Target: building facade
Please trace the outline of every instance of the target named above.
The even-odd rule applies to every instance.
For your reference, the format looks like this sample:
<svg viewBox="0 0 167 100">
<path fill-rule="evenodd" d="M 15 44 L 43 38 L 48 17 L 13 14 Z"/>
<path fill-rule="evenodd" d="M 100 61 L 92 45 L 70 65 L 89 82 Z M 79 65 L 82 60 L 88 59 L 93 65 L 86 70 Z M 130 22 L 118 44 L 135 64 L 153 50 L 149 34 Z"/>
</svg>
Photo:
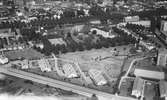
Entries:
<svg viewBox="0 0 167 100">
<path fill-rule="evenodd" d="M 161 21 L 160 32 L 161 32 L 160 36 L 167 44 L 167 21 L 163 20 Z"/>
<path fill-rule="evenodd" d="M 159 66 L 163 66 L 163 67 L 167 66 L 167 51 L 166 50 L 162 51 L 160 50 L 158 55 L 157 64 Z"/>
<path fill-rule="evenodd" d="M 167 100 L 167 82 L 163 80 L 162 79 L 159 83 L 160 96 L 162 98 L 164 98 L 164 100 Z"/>
</svg>

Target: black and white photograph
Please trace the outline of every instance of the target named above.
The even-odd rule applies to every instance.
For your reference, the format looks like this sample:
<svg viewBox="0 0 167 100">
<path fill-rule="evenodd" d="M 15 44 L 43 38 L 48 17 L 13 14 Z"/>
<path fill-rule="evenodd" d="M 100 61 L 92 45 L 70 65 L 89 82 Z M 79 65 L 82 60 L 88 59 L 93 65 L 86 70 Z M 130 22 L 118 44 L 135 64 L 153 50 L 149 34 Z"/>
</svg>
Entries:
<svg viewBox="0 0 167 100">
<path fill-rule="evenodd" d="M 167 0 L 0 0 L 0 100 L 167 100 Z"/>
</svg>

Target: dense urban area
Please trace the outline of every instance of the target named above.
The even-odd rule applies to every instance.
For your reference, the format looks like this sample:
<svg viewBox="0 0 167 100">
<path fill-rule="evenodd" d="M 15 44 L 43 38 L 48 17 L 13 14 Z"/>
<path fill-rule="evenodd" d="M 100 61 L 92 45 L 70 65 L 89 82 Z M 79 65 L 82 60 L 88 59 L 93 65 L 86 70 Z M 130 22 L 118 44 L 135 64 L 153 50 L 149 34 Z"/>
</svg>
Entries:
<svg viewBox="0 0 167 100">
<path fill-rule="evenodd" d="M 10 96 L 47 96 L 57 98 L 61 100 L 167 100 L 167 0 L 0 0 L 0 93 L 9 95 Z"/>
</svg>

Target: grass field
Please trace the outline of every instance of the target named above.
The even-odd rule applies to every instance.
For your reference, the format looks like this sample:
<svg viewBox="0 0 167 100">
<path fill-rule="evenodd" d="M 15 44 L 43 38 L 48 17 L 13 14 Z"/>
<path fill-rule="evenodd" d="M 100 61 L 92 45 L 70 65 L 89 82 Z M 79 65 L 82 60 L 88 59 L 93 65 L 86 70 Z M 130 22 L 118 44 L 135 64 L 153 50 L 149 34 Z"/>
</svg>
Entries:
<svg viewBox="0 0 167 100">
<path fill-rule="evenodd" d="M 97 49 L 99 50 L 94 49 L 87 51 L 77 52 L 64 54 L 60 55 L 60 58 L 66 59 L 76 62 L 78 62 L 82 71 L 85 72 L 89 71 L 91 69 L 98 69 L 105 73 L 106 75 L 107 73 L 110 77 L 111 78 L 117 78 L 119 76 L 123 62 L 125 56 L 114 56 L 112 54 L 112 50 L 113 52 L 114 48 L 104 48 L 102 49 Z M 118 49 L 116 50 L 120 52 L 120 54 L 118 55 L 127 55 L 129 47 L 130 46 L 121 46 L 119 47 L 115 47 Z M 102 60 L 94 60 L 98 57 L 102 58 L 100 59 Z M 124 48 L 125 47 L 128 49 L 124 50 Z"/>
<path fill-rule="evenodd" d="M 4 55 L 10 60 L 16 60 L 20 58 L 31 59 L 35 59 L 43 57 L 44 55 L 38 52 L 33 49 L 26 49 L 22 50 L 10 51 L 4 52 Z"/>
</svg>

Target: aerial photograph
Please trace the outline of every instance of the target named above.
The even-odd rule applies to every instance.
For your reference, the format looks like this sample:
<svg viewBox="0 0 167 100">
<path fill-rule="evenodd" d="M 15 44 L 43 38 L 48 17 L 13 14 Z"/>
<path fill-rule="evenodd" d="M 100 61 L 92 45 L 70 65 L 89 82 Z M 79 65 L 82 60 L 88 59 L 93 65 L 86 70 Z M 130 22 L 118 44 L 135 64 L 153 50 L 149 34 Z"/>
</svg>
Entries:
<svg viewBox="0 0 167 100">
<path fill-rule="evenodd" d="M 167 0 L 0 0 L 0 100 L 167 100 Z"/>
</svg>

